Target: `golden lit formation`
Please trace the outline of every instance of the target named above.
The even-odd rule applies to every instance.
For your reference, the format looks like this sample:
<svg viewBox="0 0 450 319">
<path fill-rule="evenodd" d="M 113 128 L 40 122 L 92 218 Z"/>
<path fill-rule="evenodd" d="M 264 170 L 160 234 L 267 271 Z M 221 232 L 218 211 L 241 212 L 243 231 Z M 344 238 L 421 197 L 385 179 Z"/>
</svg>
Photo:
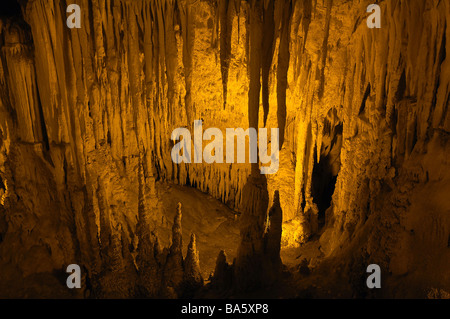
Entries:
<svg viewBox="0 0 450 319">
<path fill-rule="evenodd" d="M 447 51 L 450 34 L 450 2 L 417 0 L 354 1 L 336 0 L 24 0 L 0 4 L 0 298 L 232 298 L 450 298 L 450 290 L 450 107 L 450 55 Z M 257 303 L 244 311 L 269 312 L 269 305 Z M 196 305 L 185 304 L 184 313 L 200 313 Z M 218 308 L 200 308 L 212 315 Z"/>
</svg>

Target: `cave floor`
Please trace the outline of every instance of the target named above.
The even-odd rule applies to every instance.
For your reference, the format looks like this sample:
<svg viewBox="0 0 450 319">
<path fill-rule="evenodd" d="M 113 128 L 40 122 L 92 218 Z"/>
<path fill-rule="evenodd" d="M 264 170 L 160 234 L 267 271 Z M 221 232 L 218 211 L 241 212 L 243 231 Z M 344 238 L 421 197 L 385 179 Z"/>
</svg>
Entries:
<svg viewBox="0 0 450 319">
<path fill-rule="evenodd" d="M 196 236 L 197 248 L 199 252 L 200 266 L 204 279 L 207 280 L 214 271 L 217 257 L 220 251 L 224 250 L 227 255 L 227 260 L 230 264 L 236 256 L 239 239 L 239 222 L 235 212 L 219 201 L 211 196 L 191 187 L 177 185 L 173 184 L 157 183 L 157 187 L 160 200 L 159 206 L 164 216 L 163 220 L 157 230 L 160 242 L 163 247 L 169 247 L 171 242 L 172 228 L 173 221 L 176 211 L 176 206 L 179 201 L 182 205 L 182 225 L 183 247 L 183 255 L 186 256 L 188 243 L 193 232 Z"/>
<path fill-rule="evenodd" d="M 157 187 L 160 200 L 159 206 L 164 216 L 163 221 L 157 229 L 160 242 L 163 247 L 169 247 L 171 242 L 171 229 L 178 201 L 182 203 L 182 224 L 183 246 L 183 256 L 187 254 L 187 247 L 191 233 L 195 233 L 197 240 L 197 248 L 199 253 L 201 272 L 206 281 L 214 271 L 217 257 L 221 249 L 226 252 L 228 264 L 231 264 L 236 256 L 239 243 L 239 221 L 237 213 L 213 197 L 194 188 L 175 184 L 157 183 Z M 297 271 L 301 262 L 305 259 L 312 264 L 319 262 L 322 256 L 318 240 L 309 242 L 301 247 L 293 248 L 282 248 L 280 254 L 284 265 L 291 271 Z"/>
</svg>

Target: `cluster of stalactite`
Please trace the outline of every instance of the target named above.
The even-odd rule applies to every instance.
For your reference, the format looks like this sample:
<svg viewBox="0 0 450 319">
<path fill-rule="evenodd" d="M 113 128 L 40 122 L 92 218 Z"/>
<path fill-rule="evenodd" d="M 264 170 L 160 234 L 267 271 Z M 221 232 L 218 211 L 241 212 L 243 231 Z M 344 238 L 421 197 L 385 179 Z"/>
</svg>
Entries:
<svg viewBox="0 0 450 319">
<path fill-rule="evenodd" d="M 143 0 L 76 0 L 82 10 L 80 30 L 66 27 L 68 0 L 22 1 L 22 17 L 0 20 L 0 253 L 6 266 L 0 276 L 15 278 L 61 270 L 75 259 L 86 265 L 92 285 L 102 286 L 93 279 L 122 272 L 124 290 L 132 289 L 125 279 L 130 276 L 150 282 L 137 268 L 163 272 L 155 239 L 149 231 L 160 217 L 155 205 L 157 200 L 156 181 L 167 181 L 197 187 L 242 213 L 241 243 L 234 267 L 224 263 L 221 253 L 217 268 L 247 289 L 272 270 L 278 272 L 276 240 L 281 233 L 279 216 L 283 210 L 283 244 L 296 245 L 318 233 L 325 255 L 336 253 L 370 224 L 374 230 L 363 250 L 367 259 L 379 257 L 383 266 L 402 276 L 413 266 L 400 266 L 404 260 L 399 248 L 382 249 L 382 244 L 410 246 L 403 231 L 417 219 L 405 217 L 413 204 L 407 194 L 421 191 L 422 184 L 446 182 L 445 167 L 446 137 L 450 129 L 449 94 L 449 4 L 445 1 L 418 1 L 396 0 L 381 2 L 383 28 L 370 30 L 365 23 L 369 1 L 255 0 Z M 266 179 L 259 175 L 258 164 L 174 164 L 171 158 L 171 131 L 178 127 L 192 128 L 194 119 L 204 119 L 210 127 L 278 127 L 280 131 L 280 172 Z M 164 286 L 171 286 L 179 296 L 180 248 L 170 249 L 174 261 L 167 264 L 177 272 L 177 282 L 143 285 L 144 295 L 153 295 Z M 446 217 L 437 212 L 433 219 L 436 229 L 428 241 L 447 248 L 449 229 Z M 253 273 L 253 267 L 262 263 L 272 266 Z M 269 205 L 271 201 L 277 209 L 272 223 Z M 40 262 L 37 270 L 31 266 L 37 255 Z M 276 225 L 274 238 L 269 232 Z M 114 291 L 114 286 L 101 291 Z"/>
<path fill-rule="evenodd" d="M 144 192 L 143 197 L 154 202 L 154 179 L 173 180 L 173 165 L 170 155 L 170 133 L 173 128 L 193 119 L 193 106 L 190 96 L 193 39 L 194 35 L 192 1 L 78 1 L 82 10 L 80 30 L 66 28 L 66 1 L 29 1 L 22 6 L 25 21 L 18 19 L 2 20 L 1 107 L 1 149 L 2 211 L 9 223 L 2 224 L 2 240 L 12 244 L 23 236 L 24 226 L 35 232 L 25 238 L 17 253 L 25 256 L 39 241 L 44 248 L 34 248 L 45 260 L 37 271 L 61 271 L 74 260 L 83 265 L 98 296 L 133 296 L 136 280 L 143 271 L 137 270 L 134 261 L 137 257 L 145 271 L 160 272 L 170 279 L 172 272 L 193 278 L 154 284 L 155 279 L 142 278 L 145 296 L 156 296 L 162 292 L 158 287 L 173 287 L 175 296 L 180 294 L 179 285 L 197 278 L 196 270 L 195 237 L 191 241 L 185 274 L 179 269 L 182 265 L 181 242 L 173 244 L 165 264 L 160 260 L 162 255 L 154 249 L 155 239 L 145 231 L 138 232 L 139 224 L 136 217 L 141 207 L 138 190 Z M 185 85 L 181 93 L 178 85 L 178 56 L 182 56 Z M 14 252 L 3 247 L 2 255 L 7 263 L 14 259 Z M 159 268 L 146 259 L 147 252 L 154 253 Z M 154 221 L 158 214 L 154 209 L 146 213 Z M 34 270 L 21 268 L 23 279 Z M 135 255 L 138 249 L 146 252 L 141 254 Z M 57 224 L 60 232 L 53 231 Z"/>
</svg>

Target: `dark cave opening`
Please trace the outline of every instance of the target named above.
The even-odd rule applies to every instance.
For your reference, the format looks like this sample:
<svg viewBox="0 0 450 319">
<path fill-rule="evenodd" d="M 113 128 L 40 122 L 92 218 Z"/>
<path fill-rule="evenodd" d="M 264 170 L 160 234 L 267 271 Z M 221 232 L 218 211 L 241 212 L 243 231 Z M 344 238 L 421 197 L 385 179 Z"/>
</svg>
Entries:
<svg viewBox="0 0 450 319">
<path fill-rule="evenodd" d="M 328 156 L 320 160 L 319 163 L 315 163 L 313 170 L 312 181 L 312 191 L 313 201 L 317 206 L 319 211 L 318 214 L 318 219 L 319 229 L 325 225 L 325 213 L 327 209 L 331 206 L 332 196 L 334 192 L 337 179 L 337 175 L 333 175 Z"/>
<path fill-rule="evenodd" d="M 6 187 L 4 183 L 2 178 L 1 177 L 0 175 L 0 190 L 6 191 Z"/>
<path fill-rule="evenodd" d="M 312 183 L 311 187 L 313 202 L 317 205 L 318 211 L 318 221 L 319 231 L 326 223 L 326 211 L 331 205 L 332 201 L 332 197 L 334 193 L 337 179 L 340 168 L 340 155 L 342 143 L 342 135 L 343 125 L 340 123 L 333 127 L 327 119 L 324 126 L 324 136 L 319 161 L 317 161 L 317 153 L 314 154 L 314 165 L 312 175 Z"/>
<path fill-rule="evenodd" d="M 0 18 L 4 18 L 21 17 L 22 15 L 21 7 L 19 3 L 19 1 L 13 1 L 15 0 L 11 1 L 1 1 L 0 4 Z"/>
</svg>

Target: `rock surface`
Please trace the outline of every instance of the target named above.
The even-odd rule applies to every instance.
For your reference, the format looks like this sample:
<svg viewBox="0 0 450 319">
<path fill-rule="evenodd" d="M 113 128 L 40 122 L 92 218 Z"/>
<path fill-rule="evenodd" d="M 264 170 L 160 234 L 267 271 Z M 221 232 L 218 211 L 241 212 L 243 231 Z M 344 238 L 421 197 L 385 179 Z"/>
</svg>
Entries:
<svg viewBox="0 0 450 319">
<path fill-rule="evenodd" d="M 450 2 L 396 0 L 380 1 L 382 28 L 370 30 L 366 24 L 368 0 L 348 1 L 248 0 L 145 0 L 141 1 L 77 0 L 82 10 L 80 30 L 66 27 L 66 0 L 20 0 L 22 11 L 0 20 L 0 296 L 23 296 L 27 295 L 72 296 L 61 284 L 51 284 L 65 275 L 65 267 L 75 261 L 85 268 L 90 294 L 97 297 L 181 296 L 184 279 L 201 284 L 194 239 L 191 243 L 187 260 L 183 260 L 179 214 L 174 224 L 171 250 L 160 248 L 154 231 L 163 215 L 157 207 L 156 180 L 195 187 L 241 213 L 241 240 L 233 270 L 235 287 L 249 288 L 260 282 L 263 274 L 279 272 L 278 240 L 285 247 L 295 247 L 318 239 L 324 259 L 316 273 L 351 286 L 345 296 L 364 296 L 365 266 L 377 262 L 387 275 L 383 297 L 426 297 L 436 291 L 450 292 L 450 206 L 447 195 L 450 191 L 449 132 L 450 59 L 447 49 L 450 38 Z M 260 179 L 258 164 L 174 164 L 171 159 L 171 131 L 178 127 L 192 128 L 194 119 L 203 119 L 203 128 L 252 127 L 280 128 L 280 171 Z"/>
</svg>

